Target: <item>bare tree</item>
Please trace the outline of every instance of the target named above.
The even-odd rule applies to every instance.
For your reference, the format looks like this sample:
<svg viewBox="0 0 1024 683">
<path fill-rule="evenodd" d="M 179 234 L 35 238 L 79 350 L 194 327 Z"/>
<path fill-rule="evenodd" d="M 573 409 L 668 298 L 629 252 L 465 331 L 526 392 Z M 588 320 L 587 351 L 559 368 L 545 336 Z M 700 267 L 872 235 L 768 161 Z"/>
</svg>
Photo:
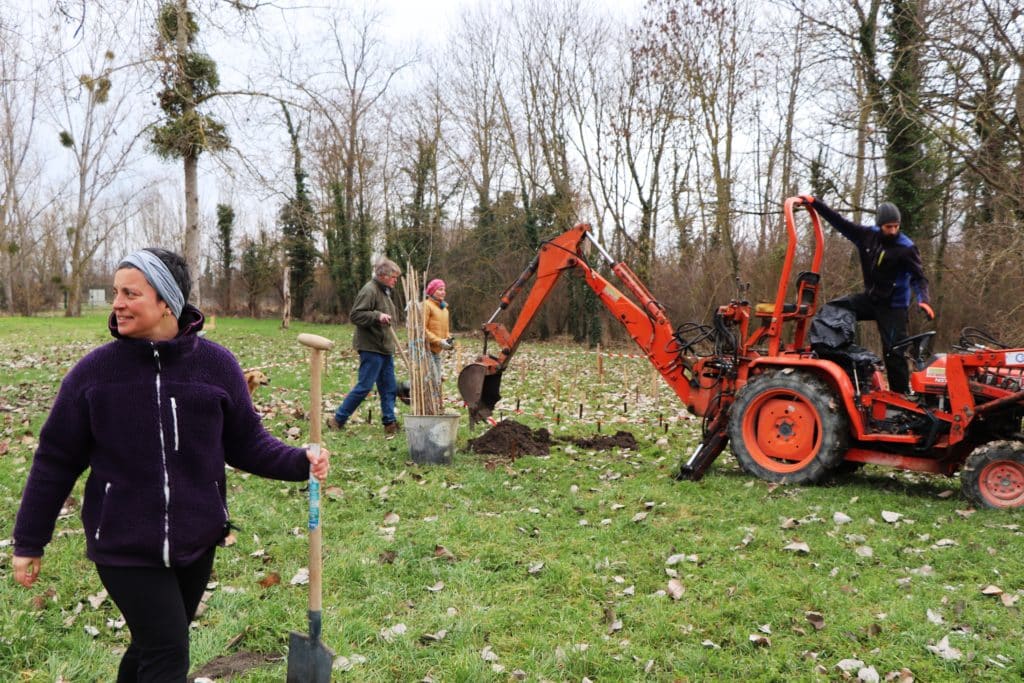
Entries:
<svg viewBox="0 0 1024 683">
<path fill-rule="evenodd" d="M 481 3 L 464 13 L 443 57 L 444 68 L 447 74 L 447 109 L 455 130 L 443 140 L 445 154 L 459 167 L 461 176 L 471 185 L 474 193 L 475 225 L 486 227 L 494 222 L 494 199 L 500 188 L 500 172 L 507 160 L 502 138 L 502 115 L 500 97 L 503 74 L 503 19 L 492 6 Z"/>
<path fill-rule="evenodd" d="M 707 246 L 724 248 L 728 255 L 733 277 L 739 274 L 739 236 L 735 229 L 734 192 L 739 166 L 735 157 L 744 102 L 752 84 L 745 80 L 755 54 L 756 38 L 751 5 L 737 0 L 709 0 L 698 4 L 678 3 L 668 0 L 651 0 L 649 6 L 652 16 L 645 24 L 649 49 L 662 60 L 661 76 L 666 79 L 677 79 L 683 91 L 681 101 L 690 100 L 690 109 L 678 113 L 686 123 L 689 136 L 700 143 L 699 152 L 711 186 L 711 228 Z M 698 182 L 698 194 L 705 193 Z"/>
<path fill-rule="evenodd" d="M 20 25 L 0 21 L 0 188 L 3 194 L 0 203 L 0 238 L 4 302 L 11 313 L 31 314 L 34 310 L 29 294 L 34 288 L 30 260 L 40 236 L 33 233 L 33 224 L 49 204 L 41 198 L 42 166 L 37 156 L 38 143 L 37 118 L 44 99 L 45 85 L 48 79 L 44 52 L 35 50 L 21 33 Z"/>
<path fill-rule="evenodd" d="M 130 87 L 135 81 L 133 71 L 119 62 L 107 42 L 109 33 L 102 28 L 108 17 L 103 17 L 86 36 L 91 45 L 72 51 L 62 51 L 58 66 L 62 86 L 54 113 L 60 144 L 69 151 L 73 158 L 71 185 L 71 220 L 67 231 L 69 272 L 67 284 L 68 299 L 65 316 L 81 315 L 83 276 L 98 248 L 116 227 L 125 223 L 129 205 L 128 199 L 113 192 L 131 162 L 131 154 L 140 136 L 131 133 L 133 113 L 130 103 Z M 76 61 L 84 49 L 86 62 L 81 70 Z M 116 16 L 109 20 L 116 24 Z"/>
<path fill-rule="evenodd" d="M 339 263 L 342 253 L 328 253 L 327 261 L 330 272 L 351 271 L 361 274 L 360 281 L 368 278 L 374 228 L 371 204 L 373 197 L 366 184 L 373 176 L 374 160 L 370 152 L 382 141 L 372 139 L 376 114 L 396 76 L 412 62 L 389 53 L 383 40 L 379 14 L 365 9 L 361 14 L 342 12 L 330 16 L 328 32 L 316 49 L 315 65 L 290 66 L 293 71 L 283 71 L 281 78 L 307 102 L 311 112 L 321 120 L 328 140 L 319 149 L 323 165 L 341 176 L 326 179 L 328 186 L 336 186 L 334 229 L 347 235 L 351 245 L 351 263 Z"/>
</svg>

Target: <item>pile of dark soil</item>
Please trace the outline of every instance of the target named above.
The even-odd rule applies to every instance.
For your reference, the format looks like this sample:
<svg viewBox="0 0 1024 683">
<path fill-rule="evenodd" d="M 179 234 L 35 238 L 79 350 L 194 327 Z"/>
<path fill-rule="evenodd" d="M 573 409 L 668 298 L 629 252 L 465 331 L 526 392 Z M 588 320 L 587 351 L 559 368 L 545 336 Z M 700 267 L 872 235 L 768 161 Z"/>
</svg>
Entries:
<svg viewBox="0 0 1024 683">
<path fill-rule="evenodd" d="M 514 459 L 523 455 L 548 455 L 553 440 L 550 433 L 545 427 L 534 430 L 512 419 L 507 419 L 500 422 L 479 437 L 468 441 L 469 449 L 475 453 L 496 455 Z M 620 430 L 613 435 L 575 438 L 568 441 L 582 448 L 594 450 L 611 450 L 615 448 L 639 450 L 638 443 L 632 433 Z"/>
<path fill-rule="evenodd" d="M 638 443 L 632 433 L 620 430 L 613 435 L 607 436 L 600 435 L 594 437 L 571 439 L 572 443 L 582 448 L 598 450 L 610 450 L 617 447 L 623 449 L 638 450 Z"/>
<path fill-rule="evenodd" d="M 196 671 L 189 675 L 188 680 L 191 681 L 196 678 L 219 679 L 230 679 L 249 670 L 271 662 L 278 662 L 284 659 L 284 655 L 241 651 L 229 655 L 219 656 L 208 662 Z"/>
<path fill-rule="evenodd" d="M 499 455 L 508 457 L 512 459 L 524 455 L 548 455 L 551 444 L 551 436 L 547 429 L 543 428 L 532 430 L 527 426 L 512 420 L 503 420 L 479 437 L 468 441 L 470 450 L 477 453 Z"/>
</svg>

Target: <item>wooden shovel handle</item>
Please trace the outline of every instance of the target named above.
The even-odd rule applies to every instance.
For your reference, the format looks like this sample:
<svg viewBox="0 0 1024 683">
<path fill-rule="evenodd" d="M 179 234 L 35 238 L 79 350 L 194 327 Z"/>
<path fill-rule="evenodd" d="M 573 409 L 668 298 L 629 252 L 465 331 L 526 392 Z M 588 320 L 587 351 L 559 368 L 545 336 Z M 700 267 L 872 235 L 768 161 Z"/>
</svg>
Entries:
<svg viewBox="0 0 1024 683">
<path fill-rule="evenodd" d="M 320 483 L 310 472 L 309 480 L 309 583 L 310 587 L 309 600 L 309 612 L 314 613 L 320 612 L 322 604 L 322 536 L 320 514 Z M 321 415 L 322 393 L 321 381 L 324 352 L 333 346 L 333 342 L 317 335 L 307 334 L 299 334 L 298 341 L 312 349 L 310 361 L 310 449 L 319 452 L 321 437 Z"/>
</svg>

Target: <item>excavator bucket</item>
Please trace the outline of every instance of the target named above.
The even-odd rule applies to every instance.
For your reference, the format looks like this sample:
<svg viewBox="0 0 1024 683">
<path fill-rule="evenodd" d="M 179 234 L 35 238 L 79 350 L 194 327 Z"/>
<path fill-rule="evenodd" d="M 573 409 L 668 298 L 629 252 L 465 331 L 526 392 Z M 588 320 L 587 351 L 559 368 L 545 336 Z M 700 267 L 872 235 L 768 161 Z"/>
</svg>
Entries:
<svg viewBox="0 0 1024 683">
<path fill-rule="evenodd" d="M 460 373 L 458 379 L 458 386 L 460 394 L 467 406 L 470 417 L 470 425 L 487 418 L 491 415 L 495 406 L 500 399 L 500 389 L 502 370 L 492 374 L 487 374 L 488 367 L 479 363 L 473 363 L 466 366 Z"/>
</svg>

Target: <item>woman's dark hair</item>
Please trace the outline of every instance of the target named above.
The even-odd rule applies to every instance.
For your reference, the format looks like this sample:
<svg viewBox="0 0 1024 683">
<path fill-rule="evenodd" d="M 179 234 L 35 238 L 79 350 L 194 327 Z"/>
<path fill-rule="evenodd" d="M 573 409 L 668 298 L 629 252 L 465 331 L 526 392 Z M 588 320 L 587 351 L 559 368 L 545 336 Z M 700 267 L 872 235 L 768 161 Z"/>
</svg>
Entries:
<svg viewBox="0 0 1024 683">
<path fill-rule="evenodd" d="M 174 252 L 162 248 L 152 247 L 147 247 L 145 250 L 155 255 L 165 264 L 181 290 L 185 303 L 188 304 L 192 282 L 187 263 L 182 256 Z"/>
</svg>

